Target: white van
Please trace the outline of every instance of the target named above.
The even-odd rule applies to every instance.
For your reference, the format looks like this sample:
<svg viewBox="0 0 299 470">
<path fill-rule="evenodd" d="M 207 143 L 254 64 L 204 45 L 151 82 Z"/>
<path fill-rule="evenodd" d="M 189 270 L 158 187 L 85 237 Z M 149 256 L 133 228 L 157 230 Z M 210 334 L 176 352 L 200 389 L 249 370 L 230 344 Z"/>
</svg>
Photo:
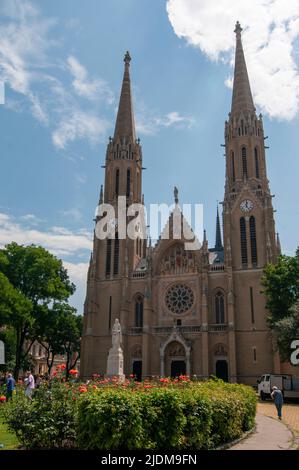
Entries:
<svg viewBox="0 0 299 470">
<path fill-rule="evenodd" d="M 258 394 L 262 401 L 269 397 L 272 391 L 272 387 L 276 386 L 282 391 L 284 398 L 299 398 L 299 377 L 293 377 L 290 375 L 285 374 L 281 375 L 275 374 L 264 374 L 258 381 Z"/>
</svg>

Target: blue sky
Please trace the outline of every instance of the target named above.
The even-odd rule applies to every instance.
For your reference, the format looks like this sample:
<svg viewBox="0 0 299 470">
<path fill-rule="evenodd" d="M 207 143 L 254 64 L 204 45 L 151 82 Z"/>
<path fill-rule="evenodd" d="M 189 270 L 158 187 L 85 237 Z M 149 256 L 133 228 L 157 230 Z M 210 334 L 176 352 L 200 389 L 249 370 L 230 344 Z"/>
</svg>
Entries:
<svg viewBox="0 0 299 470">
<path fill-rule="evenodd" d="M 173 185 L 179 186 L 181 203 L 204 203 L 204 221 L 210 245 L 214 245 L 216 202 L 222 201 L 224 190 L 224 160 L 222 147 L 225 121 L 230 108 L 231 92 L 229 85 L 232 72 L 231 61 L 234 43 L 234 24 L 238 18 L 244 26 L 244 47 L 257 109 L 263 111 L 265 132 L 269 137 L 267 155 L 268 175 L 276 211 L 276 225 L 284 252 L 292 255 L 299 244 L 298 178 L 299 170 L 298 143 L 298 103 L 299 93 L 298 62 L 299 2 L 295 0 L 286 9 L 279 0 L 274 0 L 273 12 L 267 8 L 267 21 L 255 21 L 263 16 L 265 2 L 256 0 L 257 16 L 238 2 L 194 0 L 111 0 L 107 1 L 91 0 L 2 0 L 0 8 L 0 77 L 5 83 L 5 104 L 0 106 L 1 143 L 0 202 L 0 245 L 15 239 L 20 243 L 40 243 L 62 258 L 79 290 L 72 301 L 82 311 L 87 263 L 89 259 L 94 212 L 103 178 L 103 165 L 108 137 L 112 134 L 123 72 L 123 54 L 128 49 L 132 57 L 131 67 L 136 123 L 143 148 L 144 164 L 143 187 L 146 203 L 162 202 L 173 203 Z"/>
</svg>

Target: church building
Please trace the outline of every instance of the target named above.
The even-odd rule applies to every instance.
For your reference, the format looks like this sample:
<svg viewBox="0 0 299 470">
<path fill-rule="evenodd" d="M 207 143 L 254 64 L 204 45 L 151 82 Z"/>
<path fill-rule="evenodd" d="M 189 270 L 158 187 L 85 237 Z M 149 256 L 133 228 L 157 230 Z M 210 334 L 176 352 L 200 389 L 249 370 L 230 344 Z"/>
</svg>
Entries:
<svg viewBox="0 0 299 470">
<path fill-rule="evenodd" d="M 255 384 L 258 377 L 265 373 L 280 373 L 280 362 L 273 350 L 272 338 L 266 322 L 268 313 L 265 307 L 266 300 L 262 292 L 261 279 L 266 263 L 275 263 L 280 252 L 279 240 L 275 232 L 274 213 L 266 166 L 264 133 L 262 115 L 257 115 L 252 96 L 242 44 L 241 27 L 237 22 L 235 31 L 236 37 L 235 66 L 231 109 L 225 124 L 225 187 L 221 221 L 217 210 L 215 247 L 209 247 L 206 235 L 197 250 L 186 250 L 184 240 L 160 238 L 154 247 L 140 237 L 121 239 L 116 231 L 115 238 L 99 239 L 95 236 L 88 274 L 81 356 L 81 376 L 88 379 L 93 373 L 106 374 L 108 352 L 111 347 L 112 329 L 116 317 L 121 323 L 125 375 L 134 374 L 138 377 L 190 375 L 204 378 L 215 375 L 228 381 Z M 104 189 L 100 192 L 100 202 L 109 203 L 117 209 L 118 196 L 125 196 L 128 206 L 134 203 L 143 203 L 142 186 L 143 157 L 140 142 L 136 135 L 130 80 L 130 56 L 127 52 L 124 59 L 124 73 L 114 136 L 109 141 L 106 152 Z M 168 221 L 171 227 L 173 217 L 172 213 Z M 176 191 L 175 202 L 178 207 L 178 195 Z"/>
</svg>

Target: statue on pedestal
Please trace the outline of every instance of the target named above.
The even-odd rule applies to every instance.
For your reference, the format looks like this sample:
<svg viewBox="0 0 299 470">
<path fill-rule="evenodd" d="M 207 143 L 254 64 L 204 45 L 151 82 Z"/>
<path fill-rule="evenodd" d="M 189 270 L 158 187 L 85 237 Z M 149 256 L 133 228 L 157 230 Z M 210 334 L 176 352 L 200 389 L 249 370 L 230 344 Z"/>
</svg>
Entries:
<svg viewBox="0 0 299 470">
<path fill-rule="evenodd" d="M 120 380 L 118 381 L 122 381 L 126 378 L 123 372 L 123 352 L 121 347 L 122 343 L 122 338 L 121 327 L 120 323 L 118 319 L 116 319 L 112 329 L 112 347 L 109 352 L 107 363 L 107 372 L 106 377 L 116 377 Z"/>
</svg>

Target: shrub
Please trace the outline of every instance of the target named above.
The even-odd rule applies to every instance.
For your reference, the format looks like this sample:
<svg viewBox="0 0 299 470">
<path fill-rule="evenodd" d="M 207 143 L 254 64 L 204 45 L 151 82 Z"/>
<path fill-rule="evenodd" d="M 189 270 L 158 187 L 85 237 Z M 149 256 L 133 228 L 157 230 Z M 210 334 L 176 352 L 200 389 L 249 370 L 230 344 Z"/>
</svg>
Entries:
<svg viewBox="0 0 299 470">
<path fill-rule="evenodd" d="M 94 394 L 86 394 L 79 402 L 76 424 L 79 447 L 91 449 L 136 449 L 140 448 L 151 449 L 210 449 L 239 437 L 247 430 L 253 427 L 256 409 L 256 399 L 255 392 L 249 387 L 240 385 L 226 384 L 221 381 L 211 381 L 204 383 L 190 383 L 183 386 L 171 384 L 166 387 L 155 387 L 148 389 L 142 386 L 136 390 L 112 388 L 101 390 Z"/>
<path fill-rule="evenodd" d="M 33 399 L 31 400 L 24 396 L 24 389 L 18 389 L 16 396 L 5 405 L 4 412 L 4 418 L 10 430 L 15 432 L 18 439 L 22 445 L 28 448 L 68 448 L 74 446 L 75 438 L 75 401 L 73 400 L 72 391 L 64 385 L 57 383 L 53 383 L 50 389 L 45 385 L 40 386 L 34 393 Z"/>
<path fill-rule="evenodd" d="M 22 445 L 28 448 L 61 448 L 76 447 L 84 449 L 112 450 L 123 449 L 211 449 L 241 436 L 243 432 L 253 427 L 256 410 L 256 394 L 251 387 L 234 384 L 228 384 L 218 380 L 213 380 L 206 382 L 189 382 L 185 380 L 174 382 L 164 379 L 156 384 L 147 382 L 140 384 L 128 381 L 123 385 L 118 385 L 114 382 L 100 381 L 85 385 L 54 382 L 49 389 L 45 384 L 35 391 L 32 401 L 25 398 L 23 390 L 12 400 L 3 406 L 6 421 L 10 429 L 14 431 Z"/>
</svg>

